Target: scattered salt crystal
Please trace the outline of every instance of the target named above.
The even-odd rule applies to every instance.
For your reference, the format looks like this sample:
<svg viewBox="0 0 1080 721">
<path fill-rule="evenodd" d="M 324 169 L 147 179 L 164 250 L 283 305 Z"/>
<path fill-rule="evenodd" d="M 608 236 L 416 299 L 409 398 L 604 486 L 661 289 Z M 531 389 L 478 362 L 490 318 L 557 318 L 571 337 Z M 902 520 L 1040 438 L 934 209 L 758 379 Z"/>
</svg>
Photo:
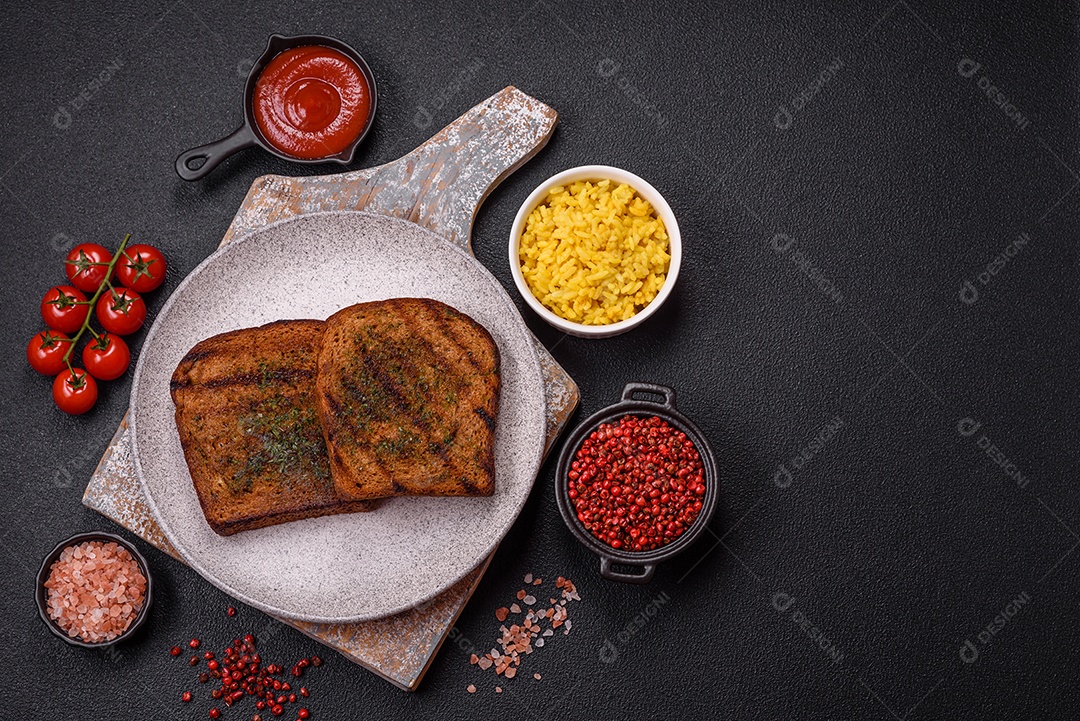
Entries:
<svg viewBox="0 0 1080 721">
<path fill-rule="evenodd" d="M 567 604 L 571 600 L 580 600 L 573 582 L 563 577 L 557 577 L 556 586 L 561 590 L 558 595 L 562 598 L 549 597 L 550 607 L 536 610 L 531 607 L 538 602 L 536 598 L 523 589 L 517 592 L 516 597 L 525 607 L 526 615 L 519 623 L 503 624 L 499 627 L 498 648 L 494 648 L 481 659 L 472 654 L 469 661 L 484 670 L 494 667 L 496 674 L 508 679 L 514 678 L 524 656 L 530 655 L 545 645 L 545 639 L 554 636 L 554 629 L 564 627 L 564 635 L 569 633 L 571 626 Z M 511 613 L 520 614 L 523 610 L 522 605 L 512 602 L 509 608 L 503 607 L 496 610 L 497 619 L 502 623 Z M 540 586 L 543 580 L 527 574 L 524 579 L 525 585 Z M 538 681 L 542 678 L 539 673 L 533 673 L 534 678 Z M 548 628 L 542 628 L 540 622 L 548 621 Z M 501 694 L 501 687 L 496 687 L 496 692 Z"/>
</svg>

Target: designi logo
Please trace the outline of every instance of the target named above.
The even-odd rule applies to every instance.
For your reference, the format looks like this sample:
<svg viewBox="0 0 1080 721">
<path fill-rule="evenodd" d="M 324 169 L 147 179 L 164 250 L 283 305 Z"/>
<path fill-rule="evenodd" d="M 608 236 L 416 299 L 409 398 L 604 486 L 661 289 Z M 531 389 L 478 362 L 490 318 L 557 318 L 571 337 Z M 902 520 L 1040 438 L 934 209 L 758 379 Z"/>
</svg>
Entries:
<svg viewBox="0 0 1080 721">
<path fill-rule="evenodd" d="M 1014 480 L 1019 488 L 1026 488 L 1030 481 L 1020 470 L 1016 463 L 1009 459 L 1003 450 L 996 445 L 985 433 L 980 433 L 976 441 L 976 446 L 982 451 L 999 467 L 1003 470 L 1008 477 Z M 970 417 L 964 417 L 957 423 L 957 430 L 960 436 L 967 438 L 976 436 L 983 424 Z"/>
<path fill-rule="evenodd" d="M 966 664 L 973 664 L 978 660 L 981 654 L 981 648 L 986 648 L 991 642 L 1005 627 L 1031 600 L 1031 596 L 1027 591 L 1023 591 L 1008 603 L 1000 613 L 977 634 L 976 638 L 978 645 L 968 637 L 960 647 L 958 653 L 962 662 Z"/>
</svg>

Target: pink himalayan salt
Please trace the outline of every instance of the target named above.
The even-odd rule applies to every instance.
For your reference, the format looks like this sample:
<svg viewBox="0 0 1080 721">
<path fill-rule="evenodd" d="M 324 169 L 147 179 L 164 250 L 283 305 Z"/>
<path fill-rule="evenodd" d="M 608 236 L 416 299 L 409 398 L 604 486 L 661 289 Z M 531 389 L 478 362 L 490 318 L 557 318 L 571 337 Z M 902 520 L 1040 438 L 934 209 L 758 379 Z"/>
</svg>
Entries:
<svg viewBox="0 0 1080 721">
<path fill-rule="evenodd" d="M 144 603 L 147 582 L 137 563 L 128 550 L 113 542 L 89 541 L 63 549 L 59 558 L 50 568 L 50 575 L 44 586 L 48 590 L 47 613 L 69 636 L 93 643 L 113 640 L 125 632 L 138 614 Z"/>
</svg>

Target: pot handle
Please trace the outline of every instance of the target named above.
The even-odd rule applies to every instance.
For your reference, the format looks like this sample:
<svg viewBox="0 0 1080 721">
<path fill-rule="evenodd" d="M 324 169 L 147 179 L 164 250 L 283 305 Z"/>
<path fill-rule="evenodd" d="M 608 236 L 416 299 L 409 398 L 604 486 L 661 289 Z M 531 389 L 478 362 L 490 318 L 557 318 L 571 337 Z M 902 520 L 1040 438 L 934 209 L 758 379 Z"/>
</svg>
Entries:
<svg viewBox="0 0 1080 721">
<path fill-rule="evenodd" d="M 223 160 L 239 151 L 256 145 L 256 139 L 249 126 L 245 124 L 224 138 L 183 152 L 176 160 L 175 167 L 177 174 L 186 181 L 193 181 L 203 178 L 208 174 Z M 188 164 L 201 159 L 203 164 L 193 168 Z"/>
<path fill-rule="evenodd" d="M 634 398 L 635 393 L 648 393 L 654 395 L 662 396 L 664 399 L 663 403 L 657 403 L 654 401 L 646 401 L 672 410 L 676 410 L 676 399 L 675 390 L 669 387 L 657 384 L 638 382 L 631 382 L 626 384 L 622 392 L 621 401 L 640 400 Z"/>
<path fill-rule="evenodd" d="M 606 579 L 625 583 L 638 584 L 645 584 L 650 582 L 656 567 L 655 564 L 645 564 L 641 566 L 643 573 L 639 574 L 630 574 L 617 572 L 612 567 L 612 561 L 608 557 L 600 556 L 600 575 Z M 625 564 L 629 566 L 636 567 L 631 564 Z"/>
</svg>

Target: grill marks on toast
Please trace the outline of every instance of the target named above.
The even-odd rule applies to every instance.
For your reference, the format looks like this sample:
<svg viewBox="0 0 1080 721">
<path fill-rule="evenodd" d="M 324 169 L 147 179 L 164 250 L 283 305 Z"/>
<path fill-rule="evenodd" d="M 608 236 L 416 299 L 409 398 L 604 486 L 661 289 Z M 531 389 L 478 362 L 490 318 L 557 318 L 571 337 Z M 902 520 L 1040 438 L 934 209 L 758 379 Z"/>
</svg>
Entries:
<svg viewBox="0 0 1080 721">
<path fill-rule="evenodd" d="M 348 307 L 323 321 L 283 321 L 214 336 L 196 345 L 179 363 L 170 384 L 182 446 L 205 517 L 215 532 L 223 535 L 304 518 L 373 509 L 375 498 L 399 495 L 490 495 L 494 489 L 494 438 L 500 386 L 498 349 L 484 327 L 445 304 L 425 299 L 397 299 Z"/>
<path fill-rule="evenodd" d="M 473 320 L 444 304 L 426 299 L 396 299 L 348 307 L 328 319 L 320 356 L 317 380 L 319 412 L 330 453 L 332 473 L 340 495 L 353 498 L 373 498 L 388 495 L 488 495 L 493 491 L 494 422 L 499 392 L 498 351 L 488 332 Z"/>
<path fill-rule="evenodd" d="M 321 321 L 282 321 L 260 327 L 221 334 L 197 344 L 179 363 L 170 384 L 182 446 L 199 500 L 210 527 L 221 535 L 309 517 L 371 509 L 369 504 L 340 498 L 332 481 L 329 461 L 315 403 L 314 386 L 317 353 L 324 325 Z"/>
<path fill-rule="evenodd" d="M 270 383 L 291 385 L 306 381 L 313 382 L 315 375 L 314 371 L 306 369 L 288 368 L 281 368 L 272 370 L 262 370 L 251 372 L 244 372 L 225 377 L 208 379 L 202 383 L 203 387 L 212 389 L 236 386 L 254 385 L 262 387 Z M 189 379 L 174 379 L 170 384 L 170 389 L 173 391 L 193 385 Z M 186 355 L 184 360 L 189 360 Z"/>
</svg>

